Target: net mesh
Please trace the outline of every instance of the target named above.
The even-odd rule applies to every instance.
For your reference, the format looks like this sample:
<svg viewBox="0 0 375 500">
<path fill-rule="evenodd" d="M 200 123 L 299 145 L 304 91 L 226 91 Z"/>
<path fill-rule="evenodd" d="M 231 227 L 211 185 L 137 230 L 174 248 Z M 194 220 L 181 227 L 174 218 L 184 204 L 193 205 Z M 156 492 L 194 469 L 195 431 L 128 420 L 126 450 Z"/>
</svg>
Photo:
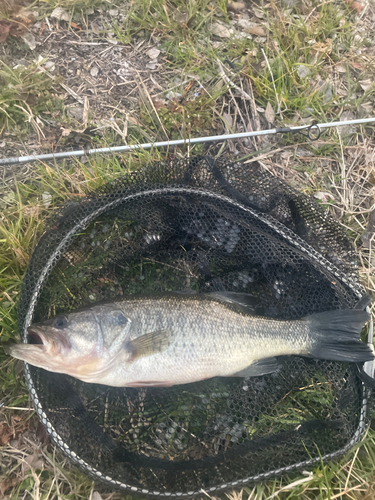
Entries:
<svg viewBox="0 0 375 500">
<path fill-rule="evenodd" d="M 357 280 L 356 258 L 349 240 L 337 222 L 316 203 L 254 164 L 250 166 L 206 157 L 197 157 L 186 161 L 157 162 L 110 183 L 78 202 L 69 202 L 56 212 L 31 259 L 24 282 L 19 309 L 20 332 L 26 342 L 29 324 L 105 299 L 111 300 L 136 293 L 174 291 L 190 288 L 198 292 L 227 291 L 248 293 L 257 298 L 254 313 L 274 318 L 294 318 L 331 309 L 353 308 L 364 293 Z M 303 468 L 342 455 L 363 436 L 368 424 L 368 394 L 352 365 L 290 356 L 279 373 L 249 379 L 218 378 L 171 388 L 115 388 L 85 383 L 65 375 L 51 373 L 27 364 L 25 370 L 27 384 L 37 412 L 56 445 L 75 463 L 88 473 L 124 490 L 155 496 L 186 497 L 248 484 Z"/>
</svg>

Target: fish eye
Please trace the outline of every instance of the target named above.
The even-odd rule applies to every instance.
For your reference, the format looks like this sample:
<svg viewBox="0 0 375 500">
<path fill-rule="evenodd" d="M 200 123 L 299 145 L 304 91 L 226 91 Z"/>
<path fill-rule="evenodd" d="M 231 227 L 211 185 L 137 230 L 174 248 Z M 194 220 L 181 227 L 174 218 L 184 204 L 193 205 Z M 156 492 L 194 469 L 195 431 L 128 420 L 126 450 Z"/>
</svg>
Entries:
<svg viewBox="0 0 375 500">
<path fill-rule="evenodd" d="M 125 325 L 129 322 L 128 318 L 127 318 L 121 313 L 120 312 L 117 316 L 116 320 L 118 325 Z"/>
<path fill-rule="evenodd" d="M 54 321 L 52 325 L 54 328 L 61 329 L 65 328 L 68 326 L 68 322 L 66 317 L 64 316 L 58 316 Z"/>
</svg>

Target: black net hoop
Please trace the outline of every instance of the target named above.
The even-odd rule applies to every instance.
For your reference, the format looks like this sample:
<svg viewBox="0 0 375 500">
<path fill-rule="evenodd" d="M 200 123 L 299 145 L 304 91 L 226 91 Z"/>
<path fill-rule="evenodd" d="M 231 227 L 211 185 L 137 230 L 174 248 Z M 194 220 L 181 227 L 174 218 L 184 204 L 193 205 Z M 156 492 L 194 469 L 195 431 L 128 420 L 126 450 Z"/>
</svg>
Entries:
<svg viewBox="0 0 375 500">
<path fill-rule="evenodd" d="M 339 224 L 316 203 L 254 164 L 248 166 L 203 156 L 184 161 L 158 162 L 110 183 L 78 202 L 68 202 L 53 216 L 32 257 L 25 277 L 19 308 L 19 323 L 22 341 L 27 342 L 27 328 L 31 323 L 102 300 L 111 300 L 135 293 L 177 291 L 189 287 L 198 292 L 229 291 L 249 293 L 259 298 L 260 312 L 267 317 L 294 318 L 331 309 L 354 308 L 365 292 L 357 281 L 356 258 L 350 242 Z M 279 373 L 248 379 L 218 378 L 171 388 L 116 388 L 84 383 L 63 374 L 53 374 L 26 364 L 25 377 L 34 407 L 51 439 L 70 460 L 91 476 L 123 490 L 144 495 L 176 498 L 215 493 L 307 468 L 315 464 L 340 457 L 361 440 L 368 427 L 370 393 L 360 379 L 355 365 L 290 356 Z"/>
</svg>

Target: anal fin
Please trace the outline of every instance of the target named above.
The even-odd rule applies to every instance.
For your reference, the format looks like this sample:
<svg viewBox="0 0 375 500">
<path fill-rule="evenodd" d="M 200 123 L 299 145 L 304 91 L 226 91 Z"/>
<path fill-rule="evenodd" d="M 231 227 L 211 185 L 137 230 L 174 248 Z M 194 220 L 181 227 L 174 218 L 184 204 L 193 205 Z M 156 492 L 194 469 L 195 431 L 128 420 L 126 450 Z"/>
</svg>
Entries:
<svg viewBox="0 0 375 500">
<path fill-rule="evenodd" d="M 251 377 L 260 376 L 268 374 L 273 373 L 281 369 L 282 365 L 275 357 L 266 358 L 259 360 L 255 361 L 250 365 L 244 369 L 237 372 L 231 375 L 231 377 L 242 377 L 246 378 Z"/>
</svg>

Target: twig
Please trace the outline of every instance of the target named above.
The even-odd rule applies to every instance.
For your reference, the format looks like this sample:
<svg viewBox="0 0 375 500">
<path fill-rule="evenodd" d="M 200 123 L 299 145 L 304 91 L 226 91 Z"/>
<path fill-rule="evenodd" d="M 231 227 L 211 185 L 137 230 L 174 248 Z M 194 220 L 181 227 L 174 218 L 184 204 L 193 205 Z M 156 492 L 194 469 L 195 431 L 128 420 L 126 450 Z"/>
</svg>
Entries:
<svg viewBox="0 0 375 500">
<path fill-rule="evenodd" d="M 234 88 L 245 98 L 251 101 L 252 100 L 249 94 L 247 94 L 244 90 L 239 87 L 233 82 L 229 79 L 229 78 L 225 73 L 221 64 L 219 60 L 217 59 L 218 64 L 219 68 L 219 72 L 224 81 L 229 85 L 230 85 Z"/>
<path fill-rule="evenodd" d="M 245 131 L 246 129 L 246 124 L 238 105 L 236 100 L 235 100 L 234 96 L 230 87 L 228 87 L 229 92 L 236 107 L 238 113 L 241 118 L 244 128 Z M 219 60 L 218 61 L 219 71 L 222 77 L 224 78 L 223 74 L 224 75 L 226 76 L 224 72 L 223 68 Z M 235 120 L 234 122 L 234 126 L 233 130 L 235 130 Z M 238 88 L 239 87 L 236 87 L 240 90 L 242 90 Z M 242 92 L 244 92 L 243 89 Z"/>
<path fill-rule="evenodd" d="M 251 114 L 252 116 L 253 124 L 249 121 L 248 127 L 246 127 L 246 130 L 251 131 L 257 130 L 261 130 L 261 126 L 258 113 L 256 109 L 255 101 L 251 83 L 252 82 L 247 78 L 246 82 L 249 88 L 249 94 L 242 88 L 240 89 L 234 85 L 234 83 L 229 80 L 235 87 L 249 102 Z M 258 145 L 262 144 L 262 137 L 254 137 L 253 140 L 255 148 L 258 149 Z M 230 69 L 226 68 L 229 73 L 233 76 L 236 76 Z M 242 87 L 242 81 L 241 84 Z"/>
<path fill-rule="evenodd" d="M 168 134 L 165 129 L 162 122 L 161 121 L 159 115 L 157 111 L 150 95 L 147 89 L 147 88 L 139 74 L 138 70 L 137 73 L 145 93 L 151 105 L 159 123 L 165 135 L 165 137 L 168 141 Z M 137 85 L 139 85 L 138 82 Z"/>
</svg>

